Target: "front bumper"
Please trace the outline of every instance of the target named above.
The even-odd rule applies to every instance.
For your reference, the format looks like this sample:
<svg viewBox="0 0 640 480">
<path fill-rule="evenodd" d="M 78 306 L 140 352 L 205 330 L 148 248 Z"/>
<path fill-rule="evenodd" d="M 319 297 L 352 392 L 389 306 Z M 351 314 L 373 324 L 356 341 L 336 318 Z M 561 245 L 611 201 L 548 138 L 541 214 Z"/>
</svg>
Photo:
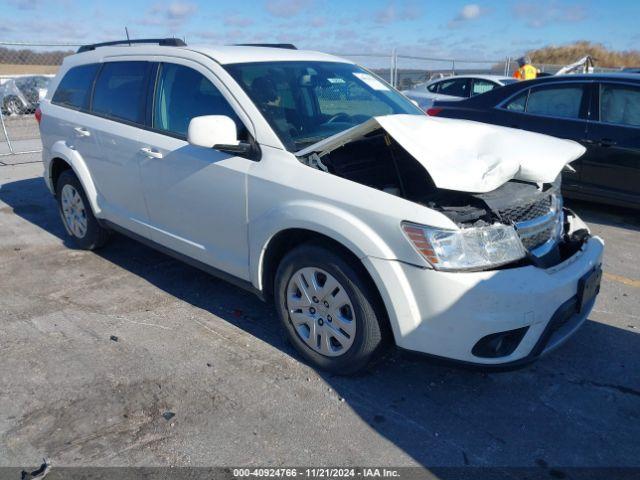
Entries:
<svg viewBox="0 0 640 480">
<path fill-rule="evenodd" d="M 592 237 L 584 243 L 579 251 L 561 263 L 547 269 L 530 266 L 482 272 L 442 272 L 397 262 L 367 257 L 365 263 L 377 284 L 384 285 L 380 290 L 387 309 L 397 346 L 401 348 L 468 363 L 486 365 L 516 364 L 533 359 L 555 349 L 574 333 L 587 318 L 594 302 L 584 306 L 579 314 L 571 305 L 576 299 L 580 279 L 593 269 L 601 265 L 604 245 L 600 238 Z M 482 338 L 495 333 L 519 329 L 527 326 L 526 332 L 512 353 L 496 358 L 488 358 L 474 355 L 473 348 Z"/>
</svg>

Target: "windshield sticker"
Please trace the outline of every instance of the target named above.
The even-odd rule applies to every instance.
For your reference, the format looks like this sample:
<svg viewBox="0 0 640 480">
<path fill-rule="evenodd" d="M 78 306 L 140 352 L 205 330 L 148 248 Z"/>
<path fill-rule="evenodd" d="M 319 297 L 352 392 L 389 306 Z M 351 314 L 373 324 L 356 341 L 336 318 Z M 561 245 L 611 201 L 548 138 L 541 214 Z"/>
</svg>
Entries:
<svg viewBox="0 0 640 480">
<path fill-rule="evenodd" d="M 332 84 L 342 84 L 346 83 L 344 79 L 340 78 L 328 78 L 327 81 Z"/>
<path fill-rule="evenodd" d="M 358 72 L 354 72 L 353 75 L 365 83 L 371 88 L 375 90 L 384 91 L 388 91 L 389 89 L 387 86 L 371 75 L 367 73 Z"/>
</svg>

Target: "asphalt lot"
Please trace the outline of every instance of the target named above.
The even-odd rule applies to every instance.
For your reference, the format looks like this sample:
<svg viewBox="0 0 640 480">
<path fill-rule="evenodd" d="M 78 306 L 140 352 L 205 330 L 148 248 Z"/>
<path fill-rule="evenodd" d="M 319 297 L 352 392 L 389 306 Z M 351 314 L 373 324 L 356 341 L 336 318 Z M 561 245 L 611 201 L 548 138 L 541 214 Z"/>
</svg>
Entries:
<svg viewBox="0 0 640 480">
<path fill-rule="evenodd" d="M 302 363 L 280 335 L 272 308 L 250 294 L 123 237 L 115 236 L 107 247 L 96 253 L 75 250 L 67 241 L 53 201 L 41 179 L 41 165 L 31 156 L 0 157 L 0 203 L 0 466 L 36 465 L 46 456 L 56 465 L 122 466 L 127 465 L 327 465 L 522 466 L 540 468 L 582 466 L 640 466 L 640 216 L 635 212 L 569 202 L 607 243 L 602 291 L 590 319 L 567 345 L 531 366 L 514 372 L 488 374 L 439 365 L 414 355 L 395 353 L 368 373 L 351 379 L 319 374 Z"/>
</svg>

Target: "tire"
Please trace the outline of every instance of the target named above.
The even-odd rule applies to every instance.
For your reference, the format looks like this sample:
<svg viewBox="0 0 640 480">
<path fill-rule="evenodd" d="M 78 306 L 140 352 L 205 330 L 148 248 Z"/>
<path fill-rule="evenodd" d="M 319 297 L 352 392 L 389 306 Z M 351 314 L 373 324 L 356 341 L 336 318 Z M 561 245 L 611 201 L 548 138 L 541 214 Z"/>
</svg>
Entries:
<svg viewBox="0 0 640 480">
<path fill-rule="evenodd" d="M 14 96 L 10 96 L 5 98 L 4 103 L 4 109 L 9 116 L 18 115 L 25 113 L 25 110 L 23 105 L 19 98 Z"/>
<path fill-rule="evenodd" d="M 56 197 L 58 208 L 64 227 L 79 248 L 87 250 L 94 250 L 103 246 L 109 238 L 109 232 L 99 224 L 94 215 L 81 183 L 72 170 L 68 169 L 62 172 L 56 184 Z"/>
<path fill-rule="evenodd" d="M 386 332 L 384 310 L 379 304 L 377 293 L 360 268 L 352 261 L 320 245 L 305 244 L 289 252 L 282 260 L 276 273 L 274 288 L 275 304 L 283 327 L 289 340 L 306 361 L 317 368 L 341 375 L 353 374 L 362 370 L 382 352 L 390 335 Z M 307 297 L 299 288 L 301 281 L 307 285 Z M 333 282 L 337 282 L 337 291 Z"/>
</svg>

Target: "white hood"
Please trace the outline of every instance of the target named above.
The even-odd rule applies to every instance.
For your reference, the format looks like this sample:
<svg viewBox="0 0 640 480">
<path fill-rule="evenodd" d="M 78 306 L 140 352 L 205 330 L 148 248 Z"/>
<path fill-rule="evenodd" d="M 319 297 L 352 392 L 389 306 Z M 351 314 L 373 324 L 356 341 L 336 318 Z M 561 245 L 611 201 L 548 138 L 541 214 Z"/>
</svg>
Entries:
<svg viewBox="0 0 640 480">
<path fill-rule="evenodd" d="M 426 169 L 438 188 L 477 193 L 484 193 L 494 190 L 511 179 L 516 179 L 541 183 L 551 183 L 567 164 L 577 159 L 585 152 L 585 148 L 576 142 L 559 139 L 545 135 L 476 122 L 415 115 L 391 115 L 371 118 L 367 122 L 327 138 L 296 153 L 300 158 L 314 152 L 322 156 L 381 127 Z"/>
</svg>

